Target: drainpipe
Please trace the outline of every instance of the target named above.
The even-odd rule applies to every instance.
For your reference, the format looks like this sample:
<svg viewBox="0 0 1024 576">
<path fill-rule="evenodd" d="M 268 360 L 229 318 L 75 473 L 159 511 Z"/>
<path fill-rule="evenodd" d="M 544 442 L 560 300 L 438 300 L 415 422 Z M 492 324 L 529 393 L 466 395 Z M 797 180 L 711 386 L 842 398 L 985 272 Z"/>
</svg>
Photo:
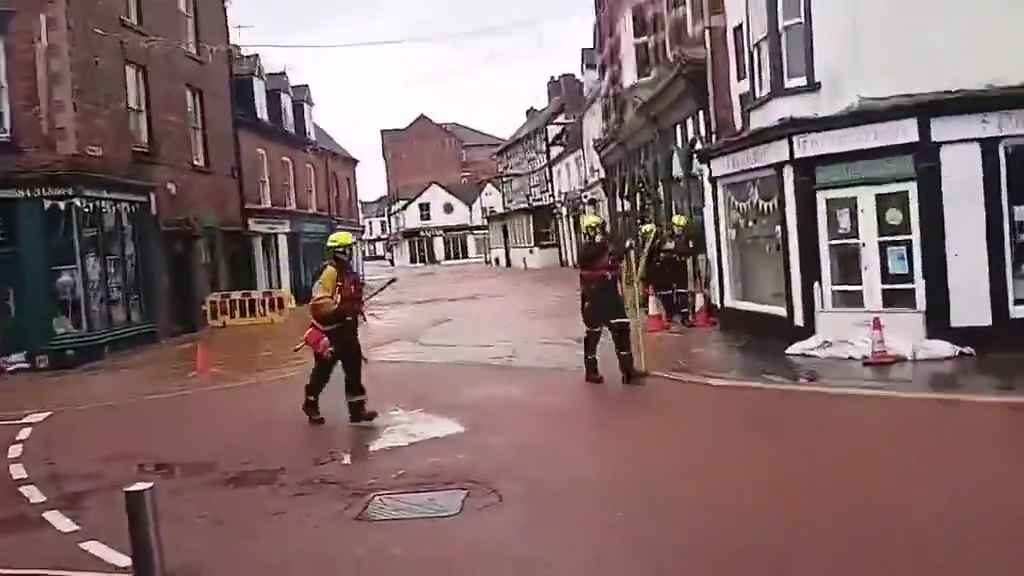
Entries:
<svg viewBox="0 0 1024 576">
<path fill-rule="evenodd" d="M 227 53 L 229 92 L 231 108 L 231 118 L 235 165 L 235 174 L 238 184 L 237 188 L 239 201 L 239 214 L 242 231 L 243 242 L 247 240 L 245 232 L 247 228 L 247 222 L 245 216 L 244 171 L 242 167 L 242 155 L 238 128 L 234 112 L 236 93 L 233 70 L 234 54 L 230 48 Z M 253 258 L 251 242 L 245 248 L 245 253 L 250 255 L 248 275 L 244 282 L 255 288 L 255 279 L 251 276 L 255 274 L 256 263 Z M 221 4 L 224 14 L 225 30 L 228 35 L 226 37 L 230 38 L 230 33 L 228 21 L 226 4 Z M 233 273 L 228 275 L 233 288 L 240 288 L 237 284 L 238 280 Z"/>
</svg>

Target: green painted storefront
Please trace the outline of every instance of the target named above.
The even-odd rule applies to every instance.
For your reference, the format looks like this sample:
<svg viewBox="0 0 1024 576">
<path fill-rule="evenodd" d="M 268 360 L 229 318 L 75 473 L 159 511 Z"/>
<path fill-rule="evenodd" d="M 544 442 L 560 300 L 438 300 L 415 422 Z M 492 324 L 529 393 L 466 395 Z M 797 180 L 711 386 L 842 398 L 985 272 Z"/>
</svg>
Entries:
<svg viewBox="0 0 1024 576">
<path fill-rule="evenodd" d="M 155 217 L 151 214 L 149 194 L 136 188 L 98 185 L 49 184 L 0 187 L 0 351 L 5 355 L 26 351 L 38 368 L 71 366 L 100 357 L 111 350 L 157 339 L 157 329 L 153 321 L 152 254 L 159 240 Z"/>
</svg>

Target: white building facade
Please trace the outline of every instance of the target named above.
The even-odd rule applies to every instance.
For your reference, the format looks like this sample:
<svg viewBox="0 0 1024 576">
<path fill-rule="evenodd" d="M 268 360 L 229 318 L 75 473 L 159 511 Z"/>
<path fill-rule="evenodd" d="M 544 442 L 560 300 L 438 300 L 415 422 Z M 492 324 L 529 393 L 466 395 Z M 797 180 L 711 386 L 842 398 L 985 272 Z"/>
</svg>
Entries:
<svg viewBox="0 0 1024 576">
<path fill-rule="evenodd" d="M 1024 4 L 979 0 L 966 9 L 950 0 L 925 0 L 837 2 L 829 0 L 725 0 L 726 42 L 711 51 L 712 68 L 727 72 L 728 81 L 714 84 L 716 90 L 727 90 L 734 130 L 718 125 L 719 142 L 707 150 L 715 192 L 715 234 L 720 257 L 723 326 L 790 334 L 793 339 L 815 333 L 827 338 L 863 337 L 874 317 L 881 317 L 888 335 L 914 342 L 933 337 L 980 344 L 1024 336 L 1024 90 L 1024 66 L 1004 47 L 1024 15 Z"/>
<path fill-rule="evenodd" d="M 411 200 L 404 200 L 392 205 L 390 212 L 394 264 L 400 266 L 415 266 L 477 262 L 482 262 L 487 258 L 488 246 L 487 229 L 483 219 L 488 207 L 480 200 L 482 193 L 486 191 L 492 203 L 497 191 L 493 186 L 482 184 L 471 184 L 447 187 L 432 182 Z"/>
<path fill-rule="evenodd" d="M 386 259 L 390 257 L 389 241 L 390 237 L 390 225 L 388 215 L 388 205 L 386 196 L 373 201 L 360 203 L 361 217 L 364 226 L 362 238 L 362 247 L 365 260 L 369 261 Z"/>
</svg>

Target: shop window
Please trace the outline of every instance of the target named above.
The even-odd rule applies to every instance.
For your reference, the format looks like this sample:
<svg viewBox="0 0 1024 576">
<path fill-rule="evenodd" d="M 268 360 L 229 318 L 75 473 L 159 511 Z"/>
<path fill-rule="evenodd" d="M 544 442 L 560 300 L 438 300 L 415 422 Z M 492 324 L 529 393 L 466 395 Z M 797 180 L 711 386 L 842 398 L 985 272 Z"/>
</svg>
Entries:
<svg viewBox="0 0 1024 576">
<path fill-rule="evenodd" d="M 549 210 L 542 210 L 534 213 L 534 220 L 533 225 L 535 238 L 537 245 L 548 245 L 556 243 L 554 223 L 553 222 L 553 213 Z"/>
<path fill-rule="evenodd" d="M 52 203 L 46 209 L 52 284 L 56 310 L 52 325 L 56 335 L 87 331 L 96 331 L 144 322 L 144 316 L 139 265 L 136 220 L 140 210 L 137 204 L 94 200 L 78 200 Z"/>
<path fill-rule="evenodd" d="M 777 175 L 773 172 L 753 179 L 724 185 L 723 201 L 726 257 L 725 261 L 728 280 L 727 299 L 741 309 L 744 304 L 751 305 L 754 310 L 784 315 L 786 302 L 782 231 L 783 221 L 781 206 L 781 192 Z"/>
<path fill-rule="evenodd" d="M 464 260 L 469 258 L 467 236 L 463 234 L 444 236 L 444 248 L 445 260 Z"/>
<path fill-rule="evenodd" d="M 1010 305 L 1013 317 L 1024 317 L 1024 139 L 1004 143 L 1002 147 L 1002 158 L 1005 176 L 1004 202 L 1006 218 L 1005 228 L 1007 235 L 1007 273 Z"/>
</svg>

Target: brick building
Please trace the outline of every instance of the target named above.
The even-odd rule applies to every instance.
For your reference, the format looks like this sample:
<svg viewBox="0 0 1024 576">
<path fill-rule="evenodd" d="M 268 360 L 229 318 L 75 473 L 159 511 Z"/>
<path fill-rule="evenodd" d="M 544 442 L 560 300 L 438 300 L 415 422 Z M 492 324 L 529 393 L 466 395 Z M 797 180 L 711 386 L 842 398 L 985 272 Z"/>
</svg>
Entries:
<svg viewBox="0 0 1024 576">
<path fill-rule="evenodd" d="M 498 172 L 493 154 L 504 140 L 458 123 L 439 124 L 422 114 L 405 129 L 382 130 L 382 145 L 386 166 L 388 186 L 388 198 L 392 204 L 400 200 L 408 200 L 420 193 L 430 182 L 445 185 L 476 184 L 493 178 Z"/>
<path fill-rule="evenodd" d="M 323 259 L 326 237 L 335 230 L 348 230 L 359 236 L 363 230 L 359 223 L 356 175 L 357 161 L 322 128 L 315 123 L 312 91 L 308 85 L 292 85 L 286 73 L 265 73 L 259 55 L 239 55 L 234 60 L 235 120 L 238 136 L 245 218 L 251 244 L 251 268 L 245 275 L 248 287 L 260 289 L 283 289 L 291 292 L 299 302 L 307 301 Z"/>
<path fill-rule="evenodd" d="M 232 271 L 246 261 L 232 124 L 227 20 L 223 2 L 215 0 L 161 0 L 77 3 L 66 1 L 7 0 L 0 7 L 0 200 L 0 338 L 3 351 L 27 350 L 41 357 L 40 363 L 73 361 L 134 340 L 194 330 L 200 322 L 200 303 L 208 292 L 232 287 Z"/>
</svg>

